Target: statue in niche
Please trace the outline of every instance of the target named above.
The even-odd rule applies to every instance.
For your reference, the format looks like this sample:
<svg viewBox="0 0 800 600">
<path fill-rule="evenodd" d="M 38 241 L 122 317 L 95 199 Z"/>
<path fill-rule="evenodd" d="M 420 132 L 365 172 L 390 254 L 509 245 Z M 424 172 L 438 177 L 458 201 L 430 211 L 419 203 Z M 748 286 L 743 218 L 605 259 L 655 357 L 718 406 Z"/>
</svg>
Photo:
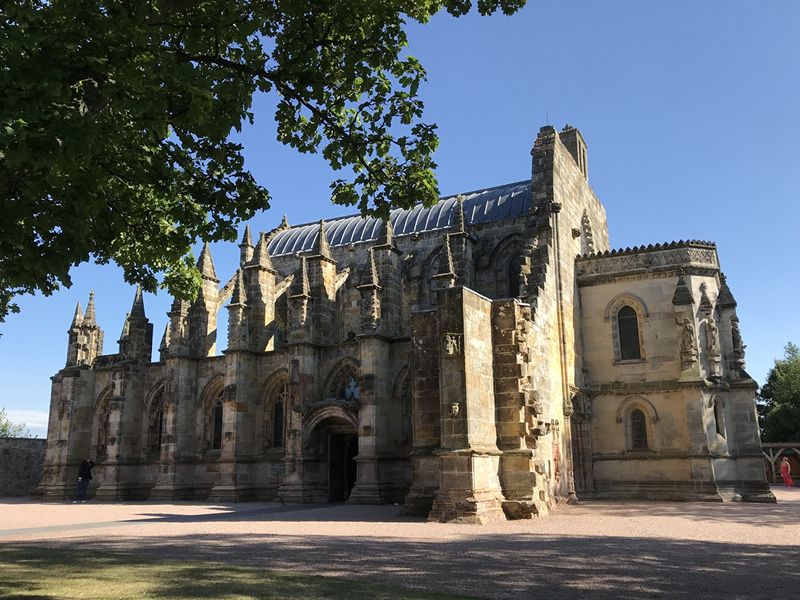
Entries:
<svg viewBox="0 0 800 600">
<path fill-rule="evenodd" d="M 718 354 L 718 343 L 719 333 L 713 316 L 708 316 L 706 323 L 706 343 L 709 354 Z"/>
<path fill-rule="evenodd" d="M 734 354 L 737 359 L 743 360 L 745 355 L 745 349 L 746 347 L 743 343 L 739 327 L 739 320 L 737 316 L 733 315 L 730 320 L 731 326 L 731 331 Z"/>
<path fill-rule="evenodd" d="M 681 343 L 681 353 L 685 358 L 689 358 L 693 361 L 697 354 L 695 343 L 695 330 L 692 322 L 688 319 L 684 319 L 682 324 Z"/>
</svg>

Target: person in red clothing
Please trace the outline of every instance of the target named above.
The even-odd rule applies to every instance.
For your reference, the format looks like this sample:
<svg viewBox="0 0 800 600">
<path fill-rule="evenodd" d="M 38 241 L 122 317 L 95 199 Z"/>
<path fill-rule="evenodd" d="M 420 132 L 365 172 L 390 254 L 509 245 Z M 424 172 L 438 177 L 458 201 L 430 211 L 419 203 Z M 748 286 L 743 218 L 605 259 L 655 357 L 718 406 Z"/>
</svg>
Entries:
<svg viewBox="0 0 800 600">
<path fill-rule="evenodd" d="M 793 481 L 791 477 L 791 469 L 788 457 L 783 457 L 781 464 L 780 471 L 782 477 L 786 488 L 793 487 Z"/>
</svg>

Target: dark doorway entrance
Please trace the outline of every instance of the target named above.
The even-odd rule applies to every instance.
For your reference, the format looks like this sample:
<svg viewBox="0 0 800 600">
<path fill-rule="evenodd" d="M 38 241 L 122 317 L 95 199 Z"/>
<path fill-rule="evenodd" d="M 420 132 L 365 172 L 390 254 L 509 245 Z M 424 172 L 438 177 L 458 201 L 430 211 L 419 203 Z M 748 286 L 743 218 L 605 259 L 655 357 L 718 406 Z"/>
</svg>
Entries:
<svg viewBox="0 0 800 600">
<path fill-rule="evenodd" d="M 358 450 L 358 439 L 356 435 L 344 433 L 331 433 L 329 435 L 329 502 L 341 502 L 347 500 L 355 483 L 357 470 L 355 460 Z"/>
</svg>

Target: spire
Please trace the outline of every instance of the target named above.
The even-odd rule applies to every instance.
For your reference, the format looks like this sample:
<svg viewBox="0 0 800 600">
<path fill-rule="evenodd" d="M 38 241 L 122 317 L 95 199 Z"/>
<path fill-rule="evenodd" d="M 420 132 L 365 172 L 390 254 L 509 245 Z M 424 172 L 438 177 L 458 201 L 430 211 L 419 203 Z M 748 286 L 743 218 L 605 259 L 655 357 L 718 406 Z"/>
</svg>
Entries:
<svg viewBox="0 0 800 600">
<path fill-rule="evenodd" d="M 330 253 L 330 247 L 324 227 L 324 220 L 320 220 L 318 232 L 312 251 L 312 255 L 320 255 L 326 258 L 331 258 Z"/>
<path fill-rule="evenodd" d="M 269 241 L 266 233 L 261 233 L 260 237 L 250 264 L 253 265 L 272 270 L 273 268 L 268 249 Z"/>
<path fill-rule="evenodd" d="M 134 299 L 130 314 L 131 317 L 145 317 L 145 311 L 143 298 L 141 289 L 141 285 L 137 285 Z"/>
<path fill-rule="evenodd" d="M 245 228 L 242 240 L 240 246 L 247 246 L 251 247 L 253 246 L 249 224 L 247 224 Z"/>
<path fill-rule="evenodd" d="M 203 278 L 218 281 L 210 251 L 209 243 L 205 242 L 199 259 L 197 263 L 197 267 L 203 277 Z"/>
<path fill-rule="evenodd" d="M 83 320 L 82 308 L 80 302 L 77 302 L 75 313 L 70 327 L 70 329 L 78 327 L 82 324 Z"/>
<path fill-rule="evenodd" d="M 290 294 L 293 296 L 303 295 L 308 296 L 310 293 L 310 288 L 306 258 L 305 256 L 300 256 L 300 265 L 298 269 L 295 273 L 295 277 L 290 287 Z"/>
<path fill-rule="evenodd" d="M 246 225 L 242 240 L 239 245 L 240 251 L 240 265 L 245 265 L 251 261 L 253 256 L 253 245 L 249 225 Z"/>
<path fill-rule="evenodd" d="M 238 269 L 236 273 L 236 277 L 230 303 L 231 306 L 239 305 L 244 306 L 246 303 L 246 292 L 242 269 Z"/>
<path fill-rule="evenodd" d="M 284 213 L 280 224 L 279 225 L 279 229 L 282 229 L 281 230 L 290 228 L 290 225 L 288 221 L 287 215 Z"/>
<path fill-rule="evenodd" d="M 89 298 L 87 306 L 86 311 L 83 318 L 83 325 L 96 325 L 96 321 L 94 299 L 94 292 L 90 290 Z"/>
<path fill-rule="evenodd" d="M 713 310 L 713 306 L 707 294 L 707 285 L 704 281 L 700 286 L 701 297 L 699 305 L 701 310 L 705 312 L 710 312 Z"/>
<path fill-rule="evenodd" d="M 368 261 L 361 278 L 361 286 L 378 287 L 379 285 L 378 271 L 373 248 L 368 248 Z"/>
<path fill-rule="evenodd" d="M 672 302 L 675 306 L 682 305 L 692 305 L 694 301 L 691 291 L 686 283 L 684 274 L 680 274 L 673 297 Z"/>
<path fill-rule="evenodd" d="M 394 244 L 393 240 L 394 236 L 394 232 L 392 223 L 390 218 L 383 221 L 383 227 L 380 233 L 377 241 L 377 245 L 384 245 L 393 246 Z"/>
<path fill-rule="evenodd" d="M 464 196 L 460 193 L 456 199 L 456 203 L 454 209 L 454 227 L 455 231 L 461 233 L 465 232 L 466 222 L 464 210 Z"/>
<path fill-rule="evenodd" d="M 449 241 L 449 235 L 445 235 L 444 247 L 444 251 L 439 260 L 439 266 L 437 274 L 441 276 L 446 275 L 455 275 L 455 269 L 452 252 Z"/>
<path fill-rule="evenodd" d="M 737 304 L 727 283 L 727 277 L 722 273 L 720 273 L 720 288 L 717 301 L 720 308 L 736 308 Z"/>
<path fill-rule="evenodd" d="M 120 340 L 123 340 L 129 336 L 130 332 L 130 321 L 131 313 L 126 313 L 123 328 L 120 336 Z"/>
<path fill-rule="evenodd" d="M 159 346 L 159 352 L 163 354 L 168 350 L 170 344 L 171 338 L 171 322 L 168 320 Z"/>
</svg>

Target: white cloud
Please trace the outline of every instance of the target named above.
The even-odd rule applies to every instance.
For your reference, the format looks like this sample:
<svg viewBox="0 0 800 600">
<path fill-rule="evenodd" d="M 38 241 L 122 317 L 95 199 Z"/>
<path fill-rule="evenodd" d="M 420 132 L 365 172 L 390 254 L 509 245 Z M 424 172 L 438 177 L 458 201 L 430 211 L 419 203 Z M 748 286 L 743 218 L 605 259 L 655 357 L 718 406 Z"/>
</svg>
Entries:
<svg viewBox="0 0 800 600">
<path fill-rule="evenodd" d="M 46 438 L 49 415 L 49 411 L 39 410 L 20 410 L 6 409 L 6 417 L 13 423 L 18 424 L 24 423 L 25 427 L 25 431 L 24 435 L 33 437 Z"/>
</svg>

